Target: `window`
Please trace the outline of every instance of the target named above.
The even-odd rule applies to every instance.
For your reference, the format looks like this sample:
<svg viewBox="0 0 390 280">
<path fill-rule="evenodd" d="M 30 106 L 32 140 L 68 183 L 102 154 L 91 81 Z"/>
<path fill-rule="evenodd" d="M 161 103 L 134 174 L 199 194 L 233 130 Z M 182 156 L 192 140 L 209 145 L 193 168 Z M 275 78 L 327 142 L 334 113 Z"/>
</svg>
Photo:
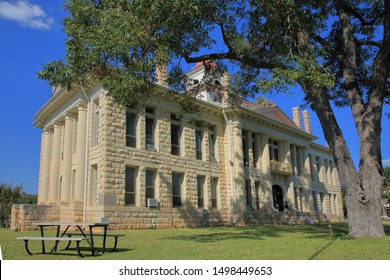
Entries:
<svg viewBox="0 0 390 280">
<path fill-rule="evenodd" d="M 175 115 L 171 114 L 171 154 L 174 155 L 180 156 L 180 147 L 181 129 L 180 122 L 179 118 Z"/>
<path fill-rule="evenodd" d="M 251 186 L 251 182 L 252 181 L 248 180 L 247 179 L 245 187 L 246 191 L 246 203 L 247 207 L 252 207 L 252 199 Z"/>
<path fill-rule="evenodd" d="M 331 194 L 328 195 L 329 203 L 329 213 L 333 213 L 333 207 L 332 209 L 333 204 L 332 197 L 333 199 L 333 195 Z"/>
<path fill-rule="evenodd" d="M 196 159 L 202 160 L 202 146 L 203 134 L 201 129 L 197 127 L 195 130 L 195 137 L 196 155 Z"/>
<path fill-rule="evenodd" d="M 330 182 L 329 183 L 333 185 L 334 184 L 333 171 L 333 166 L 334 168 L 333 163 L 333 161 L 329 161 L 329 167 L 330 171 L 329 174 L 329 178 Z"/>
<path fill-rule="evenodd" d="M 252 144 L 253 160 L 253 166 L 256 167 L 257 165 L 258 154 L 258 150 L 256 140 L 255 134 L 253 132 L 252 135 Z"/>
<path fill-rule="evenodd" d="M 329 171 L 328 160 L 326 159 L 324 159 L 325 174 L 324 181 L 326 183 L 328 183 L 328 169 Z"/>
<path fill-rule="evenodd" d="M 91 205 L 95 205 L 96 196 L 97 188 L 97 174 L 98 168 L 96 164 L 95 165 L 91 165 L 90 176 L 90 185 L 89 204 Z"/>
<path fill-rule="evenodd" d="M 155 150 L 155 143 L 154 139 L 155 131 L 155 122 L 154 109 L 152 108 L 148 108 L 147 106 L 146 110 L 145 127 L 145 137 L 146 149 L 149 150 Z"/>
<path fill-rule="evenodd" d="M 247 132 L 246 130 L 242 130 L 242 139 L 243 155 L 243 162 L 244 166 L 248 166 L 249 164 L 248 148 L 247 139 Z"/>
<path fill-rule="evenodd" d="M 97 99 L 96 101 L 94 101 L 93 121 L 93 144 L 94 146 L 98 145 L 99 133 L 99 104 Z"/>
<path fill-rule="evenodd" d="M 314 173 L 313 162 L 312 155 L 310 154 L 307 156 L 309 157 L 310 173 L 311 177 L 311 181 L 314 181 Z"/>
<path fill-rule="evenodd" d="M 178 173 L 172 173 L 172 195 L 173 207 L 178 207 L 182 206 L 181 195 L 181 194 L 182 174 Z"/>
<path fill-rule="evenodd" d="M 218 182 L 218 178 L 211 178 L 211 204 L 212 208 L 216 208 L 218 207 L 217 198 L 217 190 Z"/>
<path fill-rule="evenodd" d="M 315 191 L 313 191 L 312 194 L 313 198 L 313 202 L 314 210 L 317 211 L 318 211 L 318 205 L 317 196 Z"/>
<path fill-rule="evenodd" d="M 321 181 L 320 179 L 321 177 L 320 170 L 321 172 L 321 161 L 320 157 L 316 157 L 316 169 L 318 177 L 318 180 Z"/>
<path fill-rule="evenodd" d="M 155 198 L 155 174 L 156 172 L 154 170 L 146 169 L 145 174 L 145 190 L 146 206 L 148 206 L 147 204 L 147 200 L 150 198 Z"/>
<path fill-rule="evenodd" d="M 296 147 L 296 158 L 297 172 L 297 176 L 301 176 L 302 174 L 302 149 L 300 147 Z"/>
<path fill-rule="evenodd" d="M 295 187 L 294 190 L 294 195 L 295 207 L 298 211 L 302 212 L 303 210 L 303 190 L 304 189 Z"/>
<path fill-rule="evenodd" d="M 136 128 L 137 122 L 136 115 L 135 113 L 127 112 L 126 113 L 126 146 L 131 147 L 136 147 Z"/>
<path fill-rule="evenodd" d="M 211 162 L 215 162 L 216 160 L 216 153 L 215 155 L 216 147 L 216 142 L 215 127 L 211 127 L 209 130 L 209 144 L 210 160 Z"/>
<path fill-rule="evenodd" d="M 255 181 L 255 189 L 256 193 L 255 196 L 256 194 L 255 200 L 256 198 L 256 209 L 259 210 L 260 208 L 260 181 Z"/>
<path fill-rule="evenodd" d="M 132 167 L 126 167 L 125 176 L 125 205 L 135 205 L 136 183 L 136 180 L 137 172 L 136 168 Z"/>
<path fill-rule="evenodd" d="M 295 160 L 296 162 L 295 157 L 295 155 L 294 150 L 295 146 L 291 144 L 290 147 L 291 163 L 292 167 L 292 171 L 295 176 L 295 166 L 296 168 Z"/>
<path fill-rule="evenodd" d="M 279 160 L 279 151 L 278 142 L 274 141 L 276 140 L 269 139 L 269 148 L 270 160 L 280 161 Z"/>
<path fill-rule="evenodd" d="M 197 188 L 198 206 L 199 208 L 203 208 L 204 206 L 204 189 L 203 191 L 204 183 L 204 177 L 202 176 L 197 176 Z"/>
</svg>

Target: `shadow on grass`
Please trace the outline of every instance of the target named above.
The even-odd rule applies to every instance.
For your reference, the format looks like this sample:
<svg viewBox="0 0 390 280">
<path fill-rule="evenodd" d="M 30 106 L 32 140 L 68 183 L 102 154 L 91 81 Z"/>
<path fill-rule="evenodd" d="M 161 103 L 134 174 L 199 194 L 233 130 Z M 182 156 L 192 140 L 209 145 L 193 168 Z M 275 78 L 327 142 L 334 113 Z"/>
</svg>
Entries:
<svg viewBox="0 0 390 280">
<path fill-rule="evenodd" d="M 317 224 L 313 225 L 268 225 L 248 227 L 223 227 L 223 231 L 221 227 L 204 228 L 204 232 L 190 235 L 190 234 L 170 236 L 162 239 L 203 242 L 211 242 L 227 240 L 261 240 L 265 238 L 275 238 L 282 237 L 289 234 L 298 234 L 305 238 L 327 238 L 331 237 L 329 225 L 327 224 Z M 333 238 L 344 239 L 348 239 L 348 228 L 346 224 L 339 224 L 335 225 L 332 225 L 334 230 Z"/>
<path fill-rule="evenodd" d="M 332 240 L 326 245 L 319 250 L 309 258 L 307 259 L 309 260 L 313 260 L 325 250 L 331 246 L 336 240 L 337 239 L 334 239 Z"/>
</svg>

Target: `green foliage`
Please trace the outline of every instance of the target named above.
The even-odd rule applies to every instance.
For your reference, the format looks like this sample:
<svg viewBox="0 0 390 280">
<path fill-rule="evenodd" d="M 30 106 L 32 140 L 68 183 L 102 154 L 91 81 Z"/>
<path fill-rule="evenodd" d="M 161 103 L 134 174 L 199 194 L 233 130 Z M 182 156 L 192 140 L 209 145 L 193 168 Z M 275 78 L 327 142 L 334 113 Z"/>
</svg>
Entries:
<svg viewBox="0 0 390 280">
<path fill-rule="evenodd" d="M 13 186 L 9 184 L 1 183 L 0 186 L 0 227 L 9 227 L 10 216 L 12 207 L 12 204 L 37 204 L 37 195 L 28 194 L 23 191 L 23 186 L 19 185 Z"/>
<path fill-rule="evenodd" d="M 168 1 L 148 0 L 122 1 L 106 0 L 95 1 L 70 0 L 64 4 L 70 15 L 63 20 L 64 31 L 67 35 L 66 46 L 67 51 L 64 60 L 50 62 L 38 73 L 38 77 L 48 81 L 52 85 L 60 85 L 69 89 L 74 86 L 92 79 L 100 80 L 117 102 L 135 108 L 142 108 L 148 101 L 156 79 L 155 69 L 158 65 L 169 64 L 169 82 L 172 89 L 181 92 L 186 92 L 186 78 L 184 74 L 182 59 L 188 62 L 203 61 L 207 59 L 227 60 L 239 69 L 232 78 L 231 88 L 232 94 L 252 97 L 261 92 L 284 92 L 291 86 L 303 81 L 311 83 L 314 87 L 324 87 L 328 89 L 329 97 L 334 100 L 336 105 L 343 106 L 348 105 L 338 52 L 342 48 L 341 24 L 332 1 L 301 1 L 281 0 L 275 1 L 191 0 L 176 0 Z M 352 22 L 358 40 L 358 63 L 359 84 L 363 92 L 368 96 L 371 83 L 372 64 L 381 41 L 376 35 L 382 23 L 383 3 L 378 1 L 348 1 L 351 16 L 362 15 Z M 301 47 L 305 36 L 310 40 L 310 46 Z"/>
<path fill-rule="evenodd" d="M 0 185 L 0 207 L 1 205 L 0 214 L 0 220 L 1 226 L 7 227 L 8 229 L 9 223 L 9 219 L 11 212 L 12 204 L 17 203 L 21 196 L 22 190 L 23 189 L 22 185 L 18 185 L 14 187 L 10 185 L 2 183 Z"/>
</svg>

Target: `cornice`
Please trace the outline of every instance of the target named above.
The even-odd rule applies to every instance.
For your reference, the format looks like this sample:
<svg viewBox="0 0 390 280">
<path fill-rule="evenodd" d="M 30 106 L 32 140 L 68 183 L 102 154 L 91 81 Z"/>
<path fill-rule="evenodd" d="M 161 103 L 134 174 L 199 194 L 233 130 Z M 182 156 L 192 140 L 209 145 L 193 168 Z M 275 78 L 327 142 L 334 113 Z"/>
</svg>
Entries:
<svg viewBox="0 0 390 280">
<path fill-rule="evenodd" d="M 297 137 L 310 142 L 315 140 L 319 137 L 307 133 L 299 129 L 283 123 L 277 121 L 269 117 L 262 114 L 243 107 L 239 105 L 232 105 L 234 106 L 225 107 L 224 109 L 227 114 L 233 114 L 242 116 L 260 123 L 269 128 L 277 129 L 278 130 Z"/>
</svg>

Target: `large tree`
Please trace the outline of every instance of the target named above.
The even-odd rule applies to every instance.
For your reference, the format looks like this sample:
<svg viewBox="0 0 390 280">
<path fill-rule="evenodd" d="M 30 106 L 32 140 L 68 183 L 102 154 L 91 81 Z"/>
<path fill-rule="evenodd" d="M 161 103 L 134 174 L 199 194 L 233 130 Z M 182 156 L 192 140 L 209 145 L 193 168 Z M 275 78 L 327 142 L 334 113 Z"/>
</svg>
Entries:
<svg viewBox="0 0 390 280">
<path fill-rule="evenodd" d="M 381 217 L 381 197 L 384 181 L 380 147 L 383 107 L 389 96 L 390 38 L 390 1 L 361 0 L 353 1 L 331 0 L 317 1 L 299 0 L 255 1 L 205 0 L 173 0 L 169 1 L 149 0 L 70 0 L 65 5 L 71 15 L 64 19 L 64 30 L 68 36 L 66 43 L 67 51 L 65 60 L 49 62 L 39 73 L 39 77 L 50 81 L 51 85 L 70 87 L 94 79 L 101 81 L 118 103 L 137 108 L 145 106 L 156 80 L 155 70 L 161 65 L 169 65 L 169 86 L 173 89 L 191 95 L 185 91 L 186 78 L 182 69 L 183 61 L 191 63 L 209 60 L 216 60 L 220 68 L 231 66 L 239 70 L 232 76 L 229 91 L 231 95 L 251 96 L 270 90 L 282 91 L 295 84 L 299 85 L 304 93 L 306 102 L 316 113 L 322 126 L 325 137 L 334 156 L 342 187 L 345 192 L 348 211 L 349 235 L 353 237 L 382 237 L 384 233 Z M 348 106 L 351 110 L 359 138 L 360 148 L 360 167 L 356 170 L 349 151 L 331 105 Z"/>
</svg>

